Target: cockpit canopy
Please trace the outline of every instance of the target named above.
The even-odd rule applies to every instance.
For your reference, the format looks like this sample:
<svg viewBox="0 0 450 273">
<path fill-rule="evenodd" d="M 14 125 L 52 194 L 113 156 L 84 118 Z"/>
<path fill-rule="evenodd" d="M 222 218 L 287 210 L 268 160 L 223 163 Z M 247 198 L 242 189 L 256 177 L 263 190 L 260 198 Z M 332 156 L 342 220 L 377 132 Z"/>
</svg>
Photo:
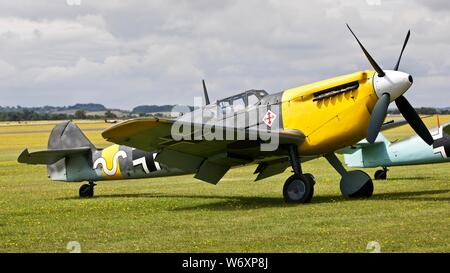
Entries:
<svg viewBox="0 0 450 273">
<path fill-rule="evenodd" d="M 249 106 L 255 105 L 264 97 L 269 94 L 264 90 L 249 90 L 239 94 L 226 98 L 220 100 L 216 102 L 217 106 L 221 109 L 223 114 L 234 113 L 243 110 Z"/>
</svg>

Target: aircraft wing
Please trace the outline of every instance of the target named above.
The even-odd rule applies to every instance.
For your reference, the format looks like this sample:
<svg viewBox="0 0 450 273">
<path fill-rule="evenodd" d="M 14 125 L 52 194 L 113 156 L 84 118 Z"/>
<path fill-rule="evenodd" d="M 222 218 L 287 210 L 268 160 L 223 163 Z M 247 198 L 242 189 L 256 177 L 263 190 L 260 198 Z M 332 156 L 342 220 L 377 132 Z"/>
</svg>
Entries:
<svg viewBox="0 0 450 273">
<path fill-rule="evenodd" d="M 443 126 L 443 130 L 446 134 L 450 135 L 450 123 L 445 124 Z"/>
<path fill-rule="evenodd" d="M 195 177 L 204 181 L 216 184 L 232 166 L 240 165 L 256 161 L 261 161 L 265 158 L 287 157 L 285 153 L 278 150 L 272 151 L 261 151 L 261 143 L 265 142 L 261 139 L 267 139 L 278 136 L 280 144 L 301 144 L 304 140 L 304 134 L 296 130 L 276 130 L 272 131 L 238 128 L 223 128 L 226 134 L 240 135 L 244 139 L 238 140 L 196 140 L 195 135 L 201 126 L 192 128 L 190 135 L 185 135 L 183 140 L 173 139 L 182 135 L 171 133 L 175 120 L 147 118 L 124 121 L 105 130 L 102 135 L 105 139 L 111 142 L 136 148 L 147 151 L 159 151 L 156 160 L 161 163 L 184 170 L 196 172 Z M 180 123 L 186 126 L 192 126 L 192 123 Z M 272 172 L 277 173 L 277 169 Z"/>
<path fill-rule="evenodd" d="M 387 130 L 395 128 L 408 124 L 408 123 L 404 118 L 400 118 L 402 119 L 392 120 L 388 121 L 383 123 L 381 129 L 381 131 Z M 420 118 L 423 119 L 428 118 L 434 116 L 432 115 L 428 115 Z"/>
</svg>

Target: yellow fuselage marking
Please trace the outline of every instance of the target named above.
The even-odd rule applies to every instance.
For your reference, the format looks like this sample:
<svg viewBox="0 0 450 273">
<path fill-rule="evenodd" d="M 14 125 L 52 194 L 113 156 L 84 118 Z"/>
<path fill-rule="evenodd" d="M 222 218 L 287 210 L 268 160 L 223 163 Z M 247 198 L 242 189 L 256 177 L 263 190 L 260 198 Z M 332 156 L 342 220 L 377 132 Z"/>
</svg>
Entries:
<svg viewBox="0 0 450 273">
<path fill-rule="evenodd" d="M 282 109 L 283 127 L 287 129 L 297 129 L 304 133 L 306 137 L 305 141 L 299 146 L 299 151 L 301 155 L 318 155 L 334 151 L 356 143 L 366 136 L 370 114 L 378 98 L 373 88 L 372 79 L 375 71 L 367 70 L 333 78 L 299 87 L 287 90 L 283 93 L 282 100 Z M 354 81 L 359 81 L 359 88 L 353 91 L 350 91 L 317 101 L 313 101 L 313 93 Z"/>
<path fill-rule="evenodd" d="M 120 146 L 115 144 L 110 146 L 109 146 L 103 150 L 102 151 L 102 157 L 105 159 L 106 163 L 108 169 L 111 170 L 116 166 L 116 171 L 114 175 L 108 175 L 104 172 L 104 168 L 102 168 L 102 176 L 105 178 L 109 179 L 113 179 L 122 178 L 122 173 L 121 175 L 119 159 L 117 157 L 114 163 L 114 158 L 118 151 Z"/>
</svg>

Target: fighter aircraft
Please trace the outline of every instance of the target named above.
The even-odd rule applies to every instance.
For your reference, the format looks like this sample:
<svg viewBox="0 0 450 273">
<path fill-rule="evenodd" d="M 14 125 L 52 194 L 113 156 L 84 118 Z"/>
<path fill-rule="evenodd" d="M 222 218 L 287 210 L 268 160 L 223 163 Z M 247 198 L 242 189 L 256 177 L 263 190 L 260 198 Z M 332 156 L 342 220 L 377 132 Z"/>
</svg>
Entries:
<svg viewBox="0 0 450 273">
<path fill-rule="evenodd" d="M 362 168 L 377 167 L 382 167 L 382 169 L 376 171 L 373 177 L 377 180 L 383 180 L 387 178 L 388 167 L 395 166 L 426 164 L 442 163 L 450 161 L 448 157 L 450 154 L 450 122 L 441 126 L 438 119 L 438 127 L 429 130 L 434 140 L 433 146 L 425 144 L 419 136 L 415 135 L 404 139 L 391 142 L 380 132 L 374 143 L 371 144 L 364 140 L 356 144 L 346 148 L 341 151 L 344 155 L 345 163 L 350 167 L 358 167 Z"/>
<path fill-rule="evenodd" d="M 116 124 L 101 133 L 105 139 L 116 144 L 103 150 L 95 148 L 72 123 L 59 124 L 51 133 L 48 150 L 30 153 L 26 149 L 19 157 L 18 162 L 34 164 L 47 164 L 50 178 L 54 180 L 90 182 L 80 187 L 80 196 L 93 196 L 94 181 L 113 179 L 124 179 L 193 173 L 196 179 L 215 184 L 232 168 L 250 164 L 257 164 L 255 172 L 257 181 L 281 173 L 290 165 L 294 174 L 287 179 L 282 190 L 285 203 L 307 203 L 311 201 L 314 193 L 314 176 L 303 172 L 300 163 L 324 156 L 340 175 L 340 190 L 344 197 L 370 197 L 374 189 L 370 176 L 359 170 L 347 171 L 335 155 L 335 151 L 355 144 L 365 137 L 369 143 L 374 143 L 386 116 L 389 104 L 394 101 L 405 119 L 421 138 L 431 146 L 433 138 L 413 108 L 403 95 L 414 82 L 410 74 L 398 71 L 401 58 L 410 35 L 409 30 L 393 70 L 383 70 L 371 56 L 347 24 L 347 26 L 374 70 L 365 70 L 290 89 L 270 95 L 265 90 L 251 90 L 210 103 L 205 84 L 204 89 L 206 104 L 173 120 L 148 118 L 136 118 Z"/>
</svg>

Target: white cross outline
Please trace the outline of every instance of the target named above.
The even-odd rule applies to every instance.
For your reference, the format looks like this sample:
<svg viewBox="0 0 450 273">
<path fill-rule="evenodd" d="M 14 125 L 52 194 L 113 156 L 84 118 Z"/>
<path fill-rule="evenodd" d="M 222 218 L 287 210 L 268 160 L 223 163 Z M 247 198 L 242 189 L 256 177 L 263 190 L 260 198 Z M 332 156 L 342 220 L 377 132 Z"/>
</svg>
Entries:
<svg viewBox="0 0 450 273">
<path fill-rule="evenodd" d="M 147 165 L 145 158 L 145 156 L 134 160 L 133 161 L 133 166 L 142 165 L 142 167 L 145 173 L 147 174 L 151 173 L 150 172 Z M 157 171 L 161 170 L 160 164 L 159 163 L 155 161 L 155 159 L 157 155 L 157 153 L 153 153 L 152 155 L 153 157 L 154 165 Z M 132 149 L 135 150 L 135 148 Z"/>
<path fill-rule="evenodd" d="M 440 147 L 433 148 L 434 155 L 440 153 L 443 158 L 447 158 L 447 157 L 444 146 L 438 146 Z M 439 129 L 433 133 L 432 136 L 434 140 L 436 140 L 442 138 L 443 138 L 443 128 L 442 126 L 437 128 Z"/>
</svg>

